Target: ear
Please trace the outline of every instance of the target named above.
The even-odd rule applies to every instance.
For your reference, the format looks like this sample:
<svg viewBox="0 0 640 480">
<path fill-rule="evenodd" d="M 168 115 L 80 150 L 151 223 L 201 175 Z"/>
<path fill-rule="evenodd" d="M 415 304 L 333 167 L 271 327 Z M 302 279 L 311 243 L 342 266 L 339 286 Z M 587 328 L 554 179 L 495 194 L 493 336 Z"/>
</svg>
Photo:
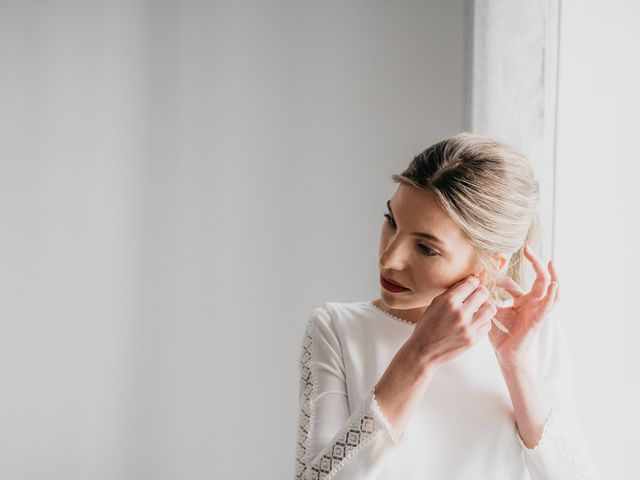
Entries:
<svg viewBox="0 0 640 480">
<path fill-rule="evenodd" d="M 504 254 L 494 254 L 492 259 L 496 265 L 497 269 L 497 276 L 500 277 L 506 273 L 506 267 L 508 266 L 510 259 L 510 255 Z M 488 275 L 484 269 L 479 268 L 472 273 L 479 278 L 481 285 L 487 285 L 488 281 Z"/>
<path fill-rule="evenodd" d="M 504 254 L 494 254 L 493 259 L 497 267 L 498 273 L 498 277 L 506 273 L 506 269 L 509 264 L 510 259 L 510 255 Z"/>
</svg>

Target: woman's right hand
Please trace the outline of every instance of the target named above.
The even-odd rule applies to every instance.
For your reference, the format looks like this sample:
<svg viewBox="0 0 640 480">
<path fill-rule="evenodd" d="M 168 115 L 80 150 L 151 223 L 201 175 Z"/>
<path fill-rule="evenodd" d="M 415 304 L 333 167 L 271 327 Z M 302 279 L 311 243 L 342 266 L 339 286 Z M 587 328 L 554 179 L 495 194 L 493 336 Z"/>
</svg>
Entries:
<svg viewBox="0 0 640 480">
<path fill-rule="evenodd" d="M 490 301 L 488 290 L 480 284 L 479 279 L 473 275 L 469 275 L 450 287 L 441 294 L 435 297 L 418 322 L 411 336 L 407 342 L 417 349 L 421 358 L 428 360 L 431 365 L 438 366 L 457 356 L 477 343 L 489 332 L 492 326 L 492 319 L 497 310 L 495 305 Z"/>
</svg>

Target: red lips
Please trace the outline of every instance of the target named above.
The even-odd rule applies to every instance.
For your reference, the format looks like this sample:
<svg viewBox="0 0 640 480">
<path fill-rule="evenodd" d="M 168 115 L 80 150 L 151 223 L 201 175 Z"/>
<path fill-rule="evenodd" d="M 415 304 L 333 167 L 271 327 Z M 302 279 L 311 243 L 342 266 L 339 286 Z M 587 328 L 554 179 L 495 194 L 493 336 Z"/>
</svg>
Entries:
<svg viewBox="0 0 640 480">
<path fill-rule="evenodd" d="M 381 276 L 384 280 L 393 285 L 403 288 L 408 288 L 396 281 L 389 277 L 387 277 L 381 274 Z"/>
</svg>

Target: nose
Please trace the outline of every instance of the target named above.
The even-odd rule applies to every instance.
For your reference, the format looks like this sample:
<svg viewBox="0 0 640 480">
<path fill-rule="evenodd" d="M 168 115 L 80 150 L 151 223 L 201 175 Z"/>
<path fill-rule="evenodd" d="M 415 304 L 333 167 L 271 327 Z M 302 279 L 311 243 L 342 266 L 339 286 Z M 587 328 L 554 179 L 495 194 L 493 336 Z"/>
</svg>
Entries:
<svg viewBox="0 0 640 480">
<path fill-rule="evenodd" d="M 399 238 L 393 238 L 390 242 L 384 249 L 380 258 L 380 268 L 385 271 L 394 270 L 400 271 L 406 268 L 408 261 L 408 253 L 409 251 Z"/>
</svg>

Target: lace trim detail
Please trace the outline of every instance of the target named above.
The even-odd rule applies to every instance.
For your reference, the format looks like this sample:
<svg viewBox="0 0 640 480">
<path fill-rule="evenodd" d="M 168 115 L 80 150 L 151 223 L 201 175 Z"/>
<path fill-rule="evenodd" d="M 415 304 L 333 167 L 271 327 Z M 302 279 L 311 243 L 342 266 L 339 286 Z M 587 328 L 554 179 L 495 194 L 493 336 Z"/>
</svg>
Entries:
<svg viewBox="0 0 640 480">
<path fill-rule="evenodd" d="M 304 335 L 303 344 L 299 363 L 301 379 L 300 388 L 300 411 L 298 425 L 298 434 L 296 464 L 296 480 L 309 479 L 318 480 L 323 479 L 328 480 L 378 432 L 389 425 L 375 401 L 373 389 L 369 393 L 368 401 L 363 402 L 362 410 L 357 414 L 352 416 L 352 421 L 338 432 L 329 444 L 313 459 L 308 459 L 308 447 L 313 425 L 314 412 L 312 398 L 317 389 L 317 379 L 312 371 L 311 362 L 314 352 L 313 338 L 310 331 L 313 326 L 313 320 L 311 320 Z"/>
<path fill-rule="evenodd" d="M 549 448 L 555 452 L 563 466 L 572 473 L 572 478 L 578 480 L 595 480 L 599 479 L 599 474 L 591 458 L 586 450 L 586 446 L 581 438 L 577 436 L 578 426 L 572 414 L 561 409 L 552 409 L 550 415 L 546 420 L 540 440 L 536 446 L 528 450 L 536 452 L 545 448 Z"/>
<path fill-rule="evenodd" d="M 391 423 L 383 412 L 378 403 L 375 396 L 375 386 L 371 393 L 371 397 L 372 409 L 375 413 L 380 421 L 388 431 L 391 438 L 394 443 L 398 446 L 402 444 L 405 437 L 405 435 L 398 437 L 395 433 L 395 431 Z"/>
<path fill-rule="evenodd" d="M 301 479 L 306 466 L 303 460 L 307 455 L 308 440 L 311 434 L 313 412 L 312 411 L 311 399 L 314 389 L 314 382 L 315 378 L 311 375 L 310 362 L 311 358 L 312 338 L 310 334 L 311 322 L 309 323 L 303 339 L 303 343 L 299 363 L 301 384 L 299 400 L 300 404 L 300 409 L 298 421 L 298 434 L 296 460 L 296 480 Z"/>
<path fill-rule="evenodd" d="M 411 322 L 405 319 L 399 317 L 393 314 L 382 309 L 375 304 L 374 305 L 373 301 L 369 301 L 368 304 L 378 311 L 391 318 L 405 324 L 416 327 L 416 323 Z"/>
</svg>

